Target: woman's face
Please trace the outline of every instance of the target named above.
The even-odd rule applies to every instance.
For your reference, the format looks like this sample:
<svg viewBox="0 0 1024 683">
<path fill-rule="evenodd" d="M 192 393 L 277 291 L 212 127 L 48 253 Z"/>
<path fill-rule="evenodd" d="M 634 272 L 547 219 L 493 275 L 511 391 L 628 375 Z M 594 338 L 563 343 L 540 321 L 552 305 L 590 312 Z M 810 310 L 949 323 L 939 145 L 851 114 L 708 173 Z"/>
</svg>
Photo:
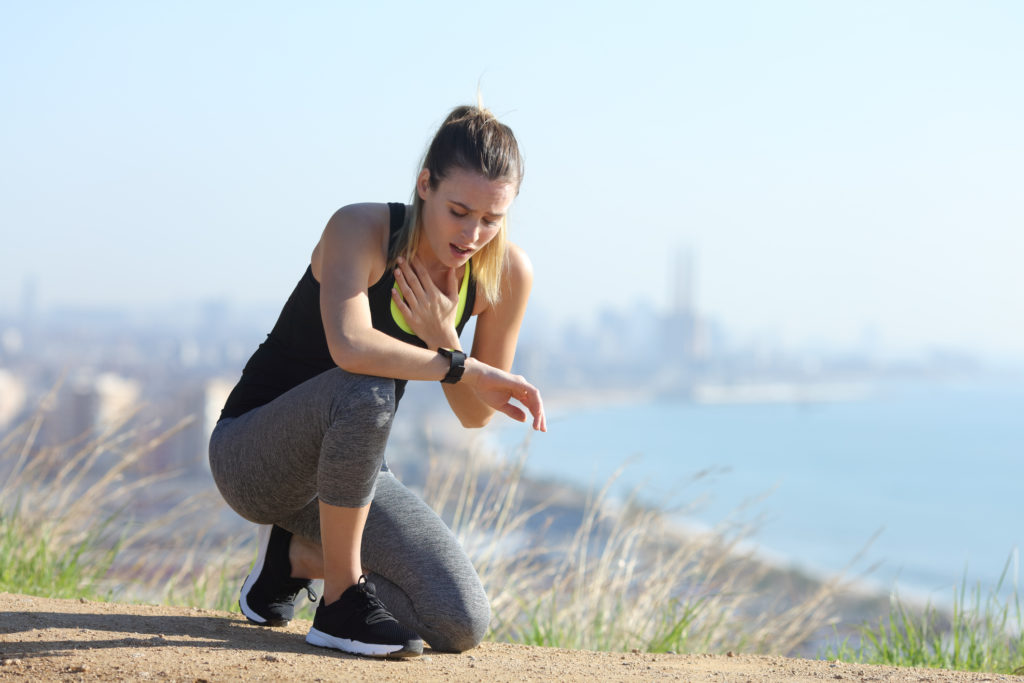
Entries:
<svg viewBox="0 0 1024 683">
<path fill-rule="evenodd" d="M 429 170 L 421 171 L 417 183 L 417 193 L 423 201 L 422 218 L 423 233 L 418 255 L 429 265 L 441 265 L 447 268 L 457 268 L 463 265 L 498 233 L 516 193 L 515 184 L 504 180 L 490 180 L 480 173 L 454 167 L 435 189 L 430 187 Z"/>
</svg>

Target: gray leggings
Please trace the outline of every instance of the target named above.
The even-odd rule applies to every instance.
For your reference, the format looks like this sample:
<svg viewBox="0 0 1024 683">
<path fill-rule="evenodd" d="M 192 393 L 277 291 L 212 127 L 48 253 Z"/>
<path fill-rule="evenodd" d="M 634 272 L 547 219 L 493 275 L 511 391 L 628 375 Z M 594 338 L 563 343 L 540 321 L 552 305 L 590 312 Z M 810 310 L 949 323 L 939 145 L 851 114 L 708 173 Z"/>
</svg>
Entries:
<svg viewBox="0 0 1024 683">
<path fill-rule="evenodd" d="M 336 367 L 296 387 L 271 402 L 235 418 L 222 419 L 212 433 L 209 455 L 214 480 L 227 503 L 242 517 L 259 524 L 276 524 L 306 539 L 320 543 L 318 499 L 335 506 L 360 507 L 372 501 L 361 545 L 362 563 L 382 600 L 400 621 L 417 632 L 436 650 L 463 651 L 478 645 L 489 625 L 490 607 L 479 578 L 455 537 L 433 510 L 382 467 L 385 447 L 395 410 L 394 379 L 351 374 Z"/>
</svg>

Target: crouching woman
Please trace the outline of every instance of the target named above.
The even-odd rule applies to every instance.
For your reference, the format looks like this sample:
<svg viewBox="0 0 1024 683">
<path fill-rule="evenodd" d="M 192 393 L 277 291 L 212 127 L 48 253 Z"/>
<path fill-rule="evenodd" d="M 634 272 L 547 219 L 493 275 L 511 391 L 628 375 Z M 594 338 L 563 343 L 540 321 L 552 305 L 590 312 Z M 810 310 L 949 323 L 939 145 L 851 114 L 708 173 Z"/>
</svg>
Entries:
<svg viewBox="0 0 1024 683">
<path fill-rule="evenodd" d="M 509 374 L 533 276 L 526 254 L 507 241 L 507 214 L 523 178 L 523 165 L 513 132 L 481 107 L 459 107 L 452 111 L 436 133 L 417 178 L 413 205 L 368 203 L 343 207 L 332 216 L 312 253 L 311 262 L 288 299 L 266 341 L 254 352 L 226 403 L 210 442 L 211 472 L 225 500 L 239 515 L 261 526 L 256 562 L 241 586 L 239 605 L 250 622 L 270 626 L 287 625 L 300 592 L 312 594 L 311 581 L 322 577 L 324 586 L 307 642 L 366 656 L 401 657 L 421 654 L 424 640 L 438 651 L 463 651 L 480 643 L 491 613 L 482 585 L 466 554 L 438 516 L 389 472 L 383 457 L 395 412 L 408 380 L 441 381 L 449 407 L 467 428 L 485 425 L 496 411 L 546 431 L 541 393 L 521 376 Z M 471 316 L 478 316 L 471 353 L 465 354 L 458 336 Z"/>
</svg>

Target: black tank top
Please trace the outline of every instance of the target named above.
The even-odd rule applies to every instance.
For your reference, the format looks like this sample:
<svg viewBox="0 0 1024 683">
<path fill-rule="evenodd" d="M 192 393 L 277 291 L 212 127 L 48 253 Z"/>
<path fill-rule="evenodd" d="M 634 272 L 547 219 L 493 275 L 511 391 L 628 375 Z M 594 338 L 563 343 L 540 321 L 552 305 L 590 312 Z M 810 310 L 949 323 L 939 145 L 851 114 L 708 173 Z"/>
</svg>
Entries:
<svg viewBox="0 0 1024 683">
<path fill-rule="evenodd" d="M 310 265 L 301 278 L 285 304 L 272 330 L 247 363 L 240 379 L 226 400 L 220 419 L 235 417 L 267 403 L 294 387 L 323 372 L 337 366 L 330 356 L 320 310 L 320 285 L 314 277 Z M 397 339 L 426 349 L 426 343 L 400 328 L 391 313 L 391 291 L 395 282 L 393 270 L 386 267 L 384 275 L 367 290 L 373 328 Z M 389 203 L 389 257 L 393 255 L 399 235 L 406 229 L 407 206 L 400 203 Z M 472 314 L 475 300 L 475 282 L 471 271 L 465 307 L 456 327 L 459 335 Z M 403 394 L 407 380 L 396 378 L 396 404 Z"/>
</svg>

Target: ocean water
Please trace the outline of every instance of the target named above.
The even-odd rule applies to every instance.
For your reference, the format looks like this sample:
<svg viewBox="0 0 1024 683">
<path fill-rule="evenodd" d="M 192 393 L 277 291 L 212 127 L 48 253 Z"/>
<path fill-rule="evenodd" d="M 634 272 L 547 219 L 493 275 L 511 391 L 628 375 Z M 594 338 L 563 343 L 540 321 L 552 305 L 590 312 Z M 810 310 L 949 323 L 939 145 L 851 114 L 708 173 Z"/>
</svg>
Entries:
<svg viewBox="0 0 1024 683">
<path fill-rule="evenodd" d="M 829 574 L 846 568 L 875 587 L 939 603 L 951 602 L 953 589 L 966 577 L 969 584 L 993 589 L 1008 561 L 1012 562 L 1003 592 L 1013 587 L 1016 551 L 1024 545 L 1024 380 L 880 385 L 858 400 L 810 403 L 714 404 L 662 401 L 562 410 L 550 416 L 548 433 L 529 436 L 518 424 L 500 429 L 497 440 L 507 448 L 528 438 L 528 473 L 587 487 L 601 486 L 621 467 L 622 471 L 612 490 L 619 496 L 634 490 L 645 501 L 680 508 L 681 522 L 711 527 L 733 517 L 758 522 L 751 540 L 766 557 L 816 573 Z"/>
</svg>

